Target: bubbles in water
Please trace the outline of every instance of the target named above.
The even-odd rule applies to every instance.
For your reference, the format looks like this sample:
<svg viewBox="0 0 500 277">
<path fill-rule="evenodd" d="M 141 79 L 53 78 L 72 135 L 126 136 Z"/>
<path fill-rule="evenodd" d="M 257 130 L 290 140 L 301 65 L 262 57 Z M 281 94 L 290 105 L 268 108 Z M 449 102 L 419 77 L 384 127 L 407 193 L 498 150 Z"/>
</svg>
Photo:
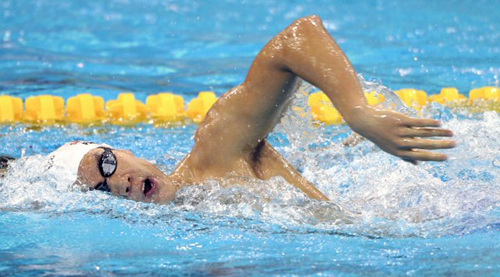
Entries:
<svg viewBox="0 0 500 277">
<path fill-rule="evenodd" d="M 492 163 L 493 165 L 494 166 L 500 169 L 500 155 L 497 155 L 494 159 Z"/>
<path fill-rule="evenodd" d="M 121 218 L 131 222 L 144 222 L 148 224 L 166 224 L 180 228 L 192 228 L 206 224 L 230 224 L 244 220 L 237 228 L 283 228 L 287 230 L 312 230 L 322 232 L 337 231 L 364 235 L 387 236 L 412 236 L 433 237 L 468 233 L 499 223 L 499 172 L 500 118 L 496 112 L 488 112 L 472 117 L 461 117 L 447 108 L 435 106 L 426 111 L 430 115 L 450 113 L 454 116 L 446 117 L 445 127 L 453 130 L 458 144 L 457 148 L 444 151 L 451 159 L 443 163 L 425 163 L 415 166 L 391 156 L 380 150 L 370 142 L 365 140 L 351 147 L 344 146 L 343 141 L 353 133 L 346 125 L 328 126 L 312 123 L 311 117 L 304 117 L 294 109 L 290 109 L 269 139 L 282 154 L 309 180 L 328 196 L 333 201 L 323 202 L 309 199 L 300 191 L 281 178 L 275 178 L 268 181 L 244 180 L 226 182 L 208 181 L 202 185 L 185 187 L 177 195 L 173 204 L 163 206 L 129 201 L 98 192 L 85 192 L 66 183 L 63 173 L 47 173 L 42 165 L 45 158 L 41 155 L 22 158 L 12 163 L 5 178 L 0 179 L 0 211 L 32 211 L 52 213 L 83 212 Z M 147 128 L 148 135 L 140 138 L 140 149 L 131 149 L 138 153 L 146 146 L 151 153 L 166 153 L 160 160 L 160 167 L 170 169 L 181 160 L 188 148 L 185 144 L 186 139 L 175 140 L 174 146 L 162 140 L 164 133 Z M 297 98 L 293 105 L 307 111 L 307 95 L 311 87 L 304 85 L 297 93 Z M 365 88 L 382 90 L 388 100 L 392 92 L 373 83 L 363 82 Z M 175 136 L 191 137 L 191 131 L 181 132 Z M 167 143 L 171 149 L 181 148 L 181 152 L 164 150 Z M 87 132 L 90 136 L 94 136 L 93 132 Z"/>
<path fill-rule="evenodd" d="M 288 138 L 297 129 L 301 130 L 309 128 L 314 133 L 312 142 L 309 135 L 303 140 L 295 134 L 292 146 L 279 148 L 298 167 L 303 169 L 303 175 L 350 213 L 359 215 L 357 223 L 343 228 L 360 233 L 364 233 L 397 236 L 438 236 L 457 233 L 464 233 L 483 228 L 492 222 L 499 221 L 494 211 L 500 201 L 498 190 L 498 170 L 495 165 L 499 150 L 500 121 L 497 112 L 487 112 L 482 115 L 482 119 L 476 115 L 459 116 L 450 109 L 442 106 L 434 106 L 425 111 L 427 115 L 446 121 L 444 127 L 454 130 L 458 148 L 442 151 L 450 155 L 450 161 L 442 163 L 429 162 L 414 166 L 389 155 L 377 148 L 370 141 L 365 141 L 353 147 L 344 147 L 338 139 L 346 136 L 337 136 L 343 132 L 348 132 L 343 127 L 333 126 L 322 126 L 313 129 L 310 124 L 283 128 L 278 130 L 285 133 Z M 366 82 L 360 77 L 364 88 L 369 91 L 375 90 L 384 94 L 390 103 L 393 92 L 377 84 Z M 293 158 L 297 155 L 289 151 L 305 141 L 307 145 L 301 145 L 301 149 L 307 149 L 298 160 Z M 329 139 L 336 142 L 318 150 L 311 146 Z M 406 106 L 396 101 L 398 111 L 405 112 Z M 300 120 L 288 119 L 292 122 L 301 122 Z"/>
</svg>

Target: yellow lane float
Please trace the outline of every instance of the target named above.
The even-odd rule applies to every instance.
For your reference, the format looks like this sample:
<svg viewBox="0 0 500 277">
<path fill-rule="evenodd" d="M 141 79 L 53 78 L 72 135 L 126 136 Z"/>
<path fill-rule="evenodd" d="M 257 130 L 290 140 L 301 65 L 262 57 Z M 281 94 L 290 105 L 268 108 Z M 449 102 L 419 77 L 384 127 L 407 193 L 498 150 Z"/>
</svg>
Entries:
<svg viewBox="0 0 500 277">
<path fill-rule="evenodd" d="M 448 88 L 443 88 L 440 92 L 440 94 L 432 95 L 429 97 L 429 101 L 432 102 L 436 102 L 441 104 L 444 105 L 449 102 L 461 100 L 466 99 L 464 95 L 459 93 L 458 89 L 451 87 L 446 87 Z"/>
<path fill-rule="evenodd" d="M 146 101 L 146 105 L 148 109 L 150 115 L 152 119 L 156 121 L 165 122 L 173 122 L 183 120 L 185 117 L 185 105 L 184 100 L 181 96 L 170 93 L 161 93 L 149 96 Z"/>
<path fill-rule="evenodd" d="M 320 91 L 315 93 L 310 94 L 308 100 L 308 105 L 310 106 L 313 119 L 323 122 L 327 124 L 339 124 L 343 122 L 342 116 L 334 106 L 326 94 Z M 385 101 L 385 96 L 375 91 L 365 93 L 365 96 L 369 105 L 375 106 Z"/>
<path fill-rule="evenodd" d="M 334 107 L 327 95 L 322 92 L 311 93 L 308 99 L 308 104 L 311 108 L 311 113 L 314 120 L 317 120 L 327 124 L 338 124 L 342 123 L 343 119 L 339 112 Z"/>
<path fill-rule="evenodd" d="M 375 91 L 371 91 L 373 92 L 365 92 L 365 96 L 369 105 L 374 106 L 375 106 L 383 102 L 385 102 L 385 96 L 382 94 Z"/>
<path fill-rule="evenodd" d="M 420 109 L 428 104 L 428 99 L 427 94 L 425 91 L 408 88 L 404 88 L 395 92 L 405 104 L 417 110 L 421 110 Z"/>
<path fill-rule="evenodd" d="M 496 87 L 482 87 L 484 88 L 475 89 L 471 90 L 469 94 L 469 99 L 473 101 L 477 99 L 491 100 L 496 101 L 500 101 L 500 89 Z"/>
<path fill-rule="evenodd" d="M 127 125 L 152 120 L 156 123 L 181 121 L 187 117 L 198 123 L 202 122 L 210 108 L 218 99 L 213 91 L 203 91 L 185 107 L 184 97 L 170 93 L 161 93 L 149 96 L 145 104 L 136 99 L 133 93 L 120 93 L 117 99 L 105 103 L 103 98 L 86 93 L 68 98 L 66 108 L 62 97 L 49 95 L 43 95 L 28 97 L 25 101 L 25 111 L 23 111 L 23 102 L 21 98 L 5 95 L 0 95 L 0 123 L 9 123 L 26 121 L 41 124 L 50 124 L 56 122 L 70 122 L 82 124 L 97 122 L 109 122 L 113 124 Z M 468 109 L 472 112 L 500 111 L 500 89 L 496 87 L 483 87 L 470 90 L 468 99 L 455 88 L 450 87 L 441 89 L 440 94 L 427 96 L 425 91 L 409 88 L 402 89 L 395 92 L 406 105 L 419 110 L 430 102 L 436 102 L 453 108 L 460 107 Z M 329 124 L 343 124 L 343 118 L 326 95 L 322 91 L 309 94 L 308 101 L 313 119 Z M 364 93 L 369 105 L 377 105 L 385 101 L 384 95 L 374 91 Z M 305 110 L 299 107 L 292 108 L 305 114 Z"/>
<path fill-rule="evenodd" d="M 199 123 L 203 121 L 207 113 L 212 106 L 218 99 L 213 91 L 203 91 L 199 93 L 198 97 L 194 99 L 189 103 L 186 111 L 186 115 L 194 121 L 194 122 Z"/>
<path fill-rule="evenodd" d="M 0 123 L 8 123 L 17 121 L 21 121 L 23 117 L 23 103 L 21 98 L 4 95 L 0 95 Z"/>
<path fill-rule="evenodd" d="M 102 97 L 93 96 L 90 94 L 80 94 L 73 97 L 68 98 L 66 112 L 68 121 L 76 123 L 90 123 L 99 121 L 103 121 L 105 119 L 104 100 Z"/>
<path fill-rule="evenodd" d="M 64 99 L 58 96 L 44 95 L 34 96 L 26 98 L 25 106 L 26 104 L 25 119 L 28 121 L 42 123 L 51 123 L 64 120 Z"/>
<path fill-rule="evenodd" d="M 135 95 L 132 93 L 120 93 L 116 100 L 109 100 L 106 104 L 106 110 L 110 119 L 113 124 L 133 124 L 141 122 L 146 120 L 147 114 L 147 108 L 145 104 L 135 99 Z"/>
</svg>

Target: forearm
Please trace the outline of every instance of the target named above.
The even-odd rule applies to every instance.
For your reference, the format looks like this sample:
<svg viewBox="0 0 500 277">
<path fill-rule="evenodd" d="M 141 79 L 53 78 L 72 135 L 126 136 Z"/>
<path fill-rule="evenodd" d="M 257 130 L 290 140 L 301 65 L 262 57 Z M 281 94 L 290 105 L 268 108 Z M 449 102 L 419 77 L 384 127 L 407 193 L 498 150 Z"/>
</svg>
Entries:
<svg viewBox="0 0 500 277">
<path fill-rule="evenodd" d="M 360 84 L 357 78 L 356 72 L 348 59 L 344 53 L 324 27 L 319 17 L 315 16 L 299 19 L 282 33 L 280 39 L 284 46 L 280 54 L 280 62 L 282 67 L 321 89 L 332 101 L 335 106 L 344 117 L 349 124 L 354 123 L 357 114 L 361 111 L 369 109 Z"/>
<path fill-rule="evenodd" d="M 455 147 L 455 143 L 451 140 L 435 140 L 423 139 L 419 137 L 446 136 L 452 136 L 452 131 L 436 128 L 440 126 L 440 122 L 433 120 L 425 120 L 409 118 L 399 113 L 378 109 L 368 105 L 354 69 L 347 57 L 327 31 L 318 17 L 313 16 L 298 20 L 283 32 L 278 40 L 282 42 L 283 46 L 279 56 L 282 68 L 291 72 L 318 87 L 325 92 L 350 126 L 357 132 L 372 141 L 385 151 L 414 163 L 418 160 L 424 160 L 441 161 L 446 159 L 446 155 L 425 151 L 429 149 L 438 149 Z"/>
<path fill-rule="evenodd" d="M 408 118 L 398 113 L 376 109 L 368 105 L 354 69 L 342 50 L 328 33 L 317 16 L 313 16 L 298 20 L 271 40 L 256 57 L 243 84 L 224 94 L 211 110 L 197 132 L 197 141 L 208 141 L 210 152 L 219 153 L 213 149 L 217 149 L 226 162 L 231 156 L 236 159 L 254 152 L 260 141 L 264 139 L 279 121 L 301 78 L 318 87 L 325 92 L 350 126 L 358 133 L 372 141 L 384 150 L 407 160 L 443 160 L 445 156 L 432 155 L 427 151 L 421 151 L 415 155 L 415 149 L 436 149 L 450 147 L 450 142 L 425 141 L 410 139 L 414 137 L 451 136 L 449 130 L 434 130 L 420 127 L 437 127 L 439 123 L 432 120 L 419 120 Z M 212 140 L 216 136 L 219 140 Z"/>
</svg>

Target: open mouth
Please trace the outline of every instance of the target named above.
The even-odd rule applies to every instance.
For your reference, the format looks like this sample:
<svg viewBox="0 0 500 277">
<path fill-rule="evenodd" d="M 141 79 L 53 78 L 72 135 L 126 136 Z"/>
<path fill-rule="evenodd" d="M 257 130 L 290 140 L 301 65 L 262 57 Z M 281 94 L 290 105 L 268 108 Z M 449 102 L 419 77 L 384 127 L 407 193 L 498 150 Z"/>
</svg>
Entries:
<svg viewBox="0 0 500 277">
<path fill-rule="evenodd" d="M 146 197 L 150 197 L 156 190 L 157 186 L 155 181 L 149 178 L 148 177 L 145 181 L 144 179 L 143 189 L 143 193 Z"/>
</svg>

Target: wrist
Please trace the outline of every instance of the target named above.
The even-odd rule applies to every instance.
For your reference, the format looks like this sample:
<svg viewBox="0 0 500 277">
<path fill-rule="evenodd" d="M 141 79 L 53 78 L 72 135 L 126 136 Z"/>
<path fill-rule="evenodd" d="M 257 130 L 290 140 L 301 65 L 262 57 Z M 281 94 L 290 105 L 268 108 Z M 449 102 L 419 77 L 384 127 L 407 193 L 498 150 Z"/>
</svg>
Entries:
<svg viewBox="0 0 500 277">
<path fill-rule="evenodd" d="M 372 106 L 366 105 L 357 105 L 346 111 L 344 115 L 343 115 L 345 120 L 354 131 L 358 132 L 358 128 L 359 128 L 367 121 L 372 117 L 374 116 L 377 111 L 377 109 Z"/>
<path fill-rule="evenodd" d="M 357 105 L 353 107 L 352 107 L 348 110 L 344 112 L 343 116 L 348 125 L 355 124 L 358 122 L 366 120 L 366 119 L 371 117 L 375 114 L 376 110 L 374 107 L 367 105 Z"/>
</svg>

